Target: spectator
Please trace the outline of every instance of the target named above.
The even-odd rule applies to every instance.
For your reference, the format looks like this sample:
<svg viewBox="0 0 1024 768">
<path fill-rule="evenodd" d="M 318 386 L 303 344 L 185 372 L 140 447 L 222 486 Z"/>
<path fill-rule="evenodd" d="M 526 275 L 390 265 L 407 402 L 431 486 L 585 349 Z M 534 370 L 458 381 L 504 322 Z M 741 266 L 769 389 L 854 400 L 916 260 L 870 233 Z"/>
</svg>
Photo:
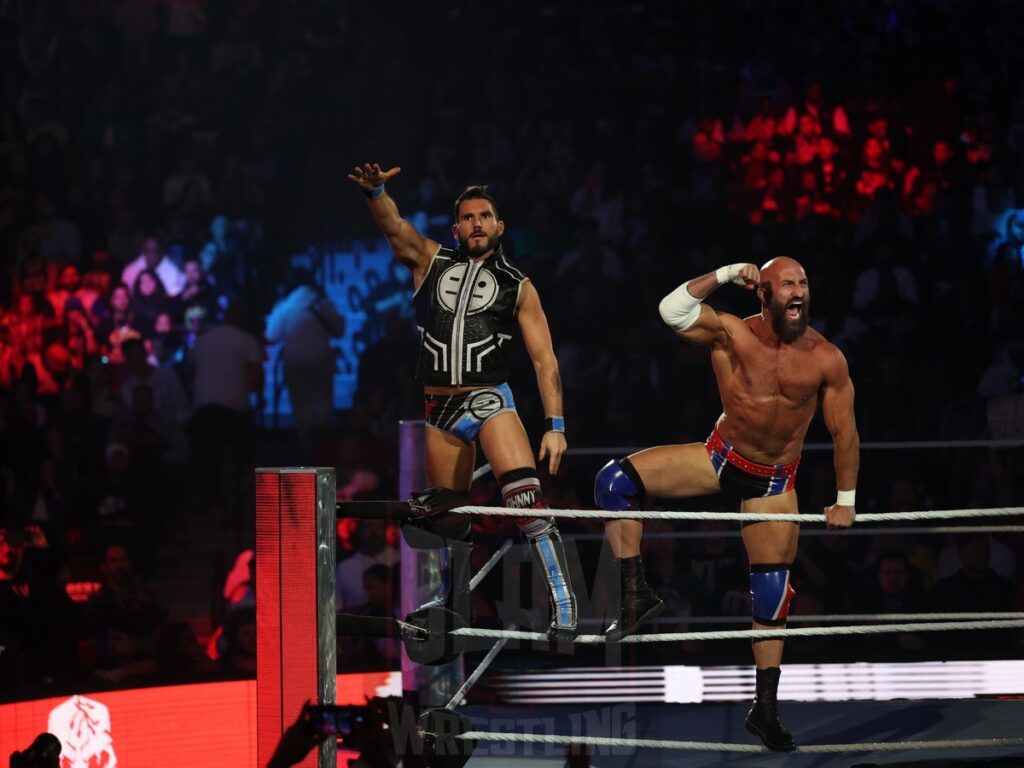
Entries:
<svg viewBox="0 0 1024 768">
<path fill-rule="evenodd" d="M 166 614 L 166 610 L 146 586 L 136 571 L 127 547 L 119 543 L 109 543 L 104 549 L 99 565 L 103 580 L 101 590 L 86 604 L 87 612 L 97 627 L 119 626 L 126 634 L 130 628 L 139 636 L 147 634 L 157 627 Z"/>
<path fill-rule="evenodd" d="M 845 110 L 841 104 L 826 104 L 824 97 L 824 91 L 820 79 L 814 78 L 809 81 L 806 90 L 804 102 L 800 107 L 789 107 L 782 121 L 780 129 L 783 134 L 793 134 L 798 128 L 798 123 L 806 118 L 810 122 L 813 132 L 818 135 L 826 134 L 842 140 L 850 137 L 849 121 Z"/>
<path fill-rule="evenodd" d="M 139 272 L 133 287 L 131 303 L 134 325 L 147 341 L 152 339 L 155 333 L 155 325 L 156 319 L 159 315 L 168 311 L 171 305 L 165 289 L 156 272 L 152 270 L 146 269 Z"/>
<path fill-rule="evenodd" d="M 862 198 L 872 200 L 878 190 L 883 188 L 896 189 L 896 179 L 884 141 L 871 135 L 864 143 L 861 158 L 861 166 L 854 187 L 856 194 Z"/>
<path fill-rule="evenodd" d="M 96 334 L 101 348 L 109 358 L 112 363 L 124 363 L 124 354 L 122 346 L 125 341 L 142 338 L 131 304 L 131 292 L 127 286 L 119 285 L 113 289 L 109 298 L 109 306 L 105 309 L 103 318 L 100 322 Z"/>
<path fill-rule="evenodd" d="M 599 225 L 595 220 L 587 218 L 579 221 L 576 228 L 577 246 L 564 254 L 559 260 L 554 272 L 553 279 L 556 285 L 567 292 L 567 287 L 582 284 L 590 284 L 602 287 L 607 291 L 613 290 L 613 286 L 622 282 L 625 277 L 625 272 L 618 254 L 601 239 Z"/>
<path fill-rule="evenodd" d="M 247 464 L 252 447 L 253 413 L 250 397 L 255 392 L 261 398 L 263 386 L 263 351 L 259 342 L 241 328 L 243 313 L 239 303 L 232 303 L 227 308 L 223 321 L 202 333 L 196 341 L 194 351 L 194 383 L 195 411 L 191 424 L 192 453 L 201 490 L 210 506 L 225 510 L 229 503 L 239 503 L 225 496 L 230 490 L 223 486 L 224 477 L 231 473 L 240 473 Z"/>
<path fill-rule="evenodd" d="M 92 315 L 94 311 L 94 306 L 99 298 L 99 294 L 93 290 L 82 286 L 81 278 L 78 268 L 73 264 L 66 264 L 60 270 L 56 289 L 51 291 L 47 295 L 47 299 L 54 312 L 54 323 L 58 325 L 64 323 L 64 308 L 67 301 L 73 297 L 78 300 L 80 307 Z"/>
<path fill-rule="evenodd" d="M 897 550 L 887 550 L 880 554 L 873 580 L 861 597 L 861 613 L 910 613 L 925 610 L 925 596 L 921 585 L 914 579 L 909 561 L 904 553 Z"/>
<path fill-rule="evenodd" d="M 197 260 L 204 274 L 210 276 L 219 289 L 237 291 L 247 286 L 244 255 L 237 237 L 238 230 L 246 231 L 246 222 L 231 222 L 226 215 L 219 214 L 213 217 L 209 226 L 210 238 L 201 249 Z"/>
<path fill-rule="evenodd" d="M 161 683 L 171 685 L 216 679 L 220 676 L 217 666 L 207 655 L 199 643 L 191 626 L 182 620 L 166 623 L 156 634 L 155 673 L 156 679 Z"/>
<path fill-rule="evenodd" d="M 726 536 L 708 536 L 697 541 L 693 546 L 689 560 L 689 566 L 693 580 L 702 585 L 700 600 L 704 603 L 694 612 L 704 615 L 737 615 L 749 612 L 750 608 L 748 589 L 743 588 L 745 568 L 742 562 L 743 558 L 733 539 Z M 703 521 L 698 524 L 699 529 L 707 532 L 726 531 L 729 525 L 722 521 Z"/>
<path fill-rule="evenodd" d="M 146 649 L 146 637 L 149 631 L 148 626 L 133 612 L 121 610 L 109 613 L 104 619 L 100 632 L 100 653 L 94 672 L 95 676 L 116 686 L 134 687 L 149 681 L 158 668 L 152 656 Z"/>
<path fill-rule="evenodd" d="M 124 355 L 126 374 L 120 388 L 122 403 L 132 403 L 136 386 L 145 385 L 151 390 L 153 409 L 158 415 L 183 425 L 191 415 L 191 405 L 178 377 L 170 370 L 153 366 L 149 362 L 145 345 L 140 339 L 129 339 L 123 343 L 122 348 Z"/>
<path fill-rule="evenodd" d="M 128 264 L 124 269 L 121 276 L 122 283 L 134 290 L 138 274 L 144 270 L 152 270 L 158 275 L 168 296 L 175 297 L 181 292 L 185 284 L 185 276 L 179 268 L 164 252 L 157 237 L 148 237 L 143 243 L 143 249 L 140 255 Z"/>
<path fill-rule="evenodd" d="M 396 668 L 400 663 L 400 642 L 394 638 L 339 638 L 339 659 L 345 659 L 347 668 L 366 670 L 381 669 L 388 670 Z M 345 609 L 346 613 L 365 616 L 384 616 L 391 617 L 395 615 L 395 569 L 379 562 L 367 568 L 362 575 L 362 584 L 366 598 L 365 602 Z"/>
<path fill-rule="evenodd" d="M 253 678 L 256 674 L 257 645 L 256 640 L 256 611 L 254 605 L 247 605 L 228 613 L 224 625 L 224 646 L 220 658 L 221 667 L 227 675 Z"/>
<path fill-rule="evenodd" d="M 111 427 L 111 440 L 126 445 L 136 467 L 145 468 L 149 480 L 157 485 L 156 490 L 165 490 L 169 485 L 173 470 L 184 464 L 188 457 L 188 444 L 181 427 L 171 415 L 155 410 L 153 390 L 149 384 L 135 383 L 130 390 L 129 409 Z M 157 503 L 166 500 L 166 492 L 157 496 Z"/>
<path fill-rule="evenodd" d="M 216 315 L 217 307 L 217 288 L 204 269 L 199 259 L 189 259 L 184 262 L 185 283 L 181 293 L 174 298 L 173 315 L 175 322 L 184 323 L 187 312 L 197 309 L 201 311 L 203 317 L 212 321 Z"/>
<path fill-rule="evenodd" d="M 65 303 L 65 318 L 64 341 L 71 356 L 73 368 L 77 370 L 84 369 L 86 359 L 97 354 L 100 349 L 90 317 L 83 307 L 80 300 L 73 296 Z"/>
<path fill-rule="evenodd" d="M 885 242 L 877 247 L 874 266 L 865 269 L 858 275 L 853 289 L 852 304 L 854 308 L 876 318 L 879 311 L 890 317 L 903 305 L 918 305 L 920 301 L 916 279 L 910 269 L 895 262 L 894 248 Z"/>
<path fill-rule="evenodd" d="M 399 558 L 398 550 L 387 544 L 387 522 L 382 520 L 361 520 L 356 529 L 356 551 L 348 557 L 338 563 L 336 570 L 336 603 L 339 610 L 346 609 L 366 603 L 367 595 L 362 576 L 371 566 L 380 564 L 389 567 L 395 565 Z"/>
<path fill-rule="evenodd" d="M 933 600 L 937 609 L 956 611 L 994 611 L 1009 610 L 1013 603 L 1015 592 L 1010 581 L 996 573 L 990 566 L 990 550 L 987 537 L 981 534 L 970 534 L 960 538 L 957 545 L 961 563 L 960 568 L 953 575 L 937 580 L 933 590 Z"/>
<path fill-rule="evenodd" d="M 274 306 L 266 322 L 266 338 L 270 344 L 283 344 L 284 379 L 288 392 L 295 424 L 303 451 L 310 456 L 313 451 L 314 433 L 330 426 L 334 418 L 334 377 L 336 366 L 336 354 L 330 343 L 330 339 L 340 337 L 345 331 L 344 319 L 316 283 L 312 274 L 305 270 L 295 268 L 287 278 L 281 298 Z"/>
<path fill-rule="evenodd" d="M 681 540 L 673 538 L 659 538 L 648 534 L 670 534 L 673 529 L 666 521 L 651 520 L 645 522 L 645 538 L 643 544 L 644 564 L 647 570 L 649 584 L 666 604 L 666 617 L 679 620 L 672 628 L 663 627 L 658 631 L 684 631 L 685 619 L 695 613 L 694 603 L 700 601 L 699 596 L 705 588 L 692 575 L 689 562 L 681 552 Z"/>
</svg>

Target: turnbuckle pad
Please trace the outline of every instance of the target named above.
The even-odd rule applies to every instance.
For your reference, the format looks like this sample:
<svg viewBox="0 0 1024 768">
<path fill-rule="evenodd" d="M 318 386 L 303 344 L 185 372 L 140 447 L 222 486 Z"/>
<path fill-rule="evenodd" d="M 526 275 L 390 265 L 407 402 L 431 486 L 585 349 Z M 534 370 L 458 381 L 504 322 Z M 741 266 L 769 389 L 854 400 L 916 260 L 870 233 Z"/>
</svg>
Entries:
<svg viewBox="0 0 1024 768">
<path fill-rule="evenodd" d="M 423 754 L 429 768 L 462 768 L 469 760 L 475 749 L 476 741 L 456 738 L 472 729 L 472 723 L 469 718 L 454 711 L 443 708 L 430 708 L 421 713 L 418 723 L 423 743 Z"/>
<path fill-rule="evenodd" d="M 467 515 L 445 512 L 432 517 L 424 518 L 411 518 L 401 523 L 402 536 L 410 547 L 420 550 L 432 550 L 441 549 L 453 542 L 468 542 L 471 537 L 471 518 Z"/>
<path fill-rule="evenodd" d="M 468 541 L 471 534 L 471 520 L 469 516 L 450 512 L 450 510 L 466 504 L 469 496 L 464 492 L 442 487 L 432 487 L 413 492 L 408 503 L 411 516 L 402 526 L 403 535 L 410 546 L 419 549 L 436 549 L 447 545 L 445 540 Z"/>
<path fill-rule="evenodd" d="M 422 665 L 435 666 L 447 664 L 462 654 L 465 649 L 465 638 L 451 635 L 453 630 L 465 628 L 467 624 L 464 618 L 458 614 L 441 606 L 430 606 L 420 608 L 407 615 L 405 621 L 420 631 L 412 630 L 403 630 L 402 639 L 407 655 L 414 662 Z"/>
</svg>

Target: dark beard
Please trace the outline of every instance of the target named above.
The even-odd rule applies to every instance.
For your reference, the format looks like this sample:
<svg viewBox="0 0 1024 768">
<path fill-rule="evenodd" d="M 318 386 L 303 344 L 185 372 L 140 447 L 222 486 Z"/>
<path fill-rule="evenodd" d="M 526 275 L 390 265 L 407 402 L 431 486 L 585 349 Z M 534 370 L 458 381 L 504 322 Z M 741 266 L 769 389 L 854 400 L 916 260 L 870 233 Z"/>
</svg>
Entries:
<svg viewBox="0 0 1024 768">
<path fill-rule="evenodd" d="M 778 337 L 785 343 L 792 343 L 803 335 L 809 324 L 809 300 L 805 298 L 799 320 L 793 321 L 789 320 L 786 316 L 786 305 L 772 301 L 768 302 L 772 328 Z"/>
<path fill-rule="evenodd" d="M 459 240 L 460 250 L 463 254 L 471 258 L 480 257 L 496 247 L 498 243 L 498 235 L 487 239 L 485 245 L 471 247 L 468 240 Z"/>
</svg>

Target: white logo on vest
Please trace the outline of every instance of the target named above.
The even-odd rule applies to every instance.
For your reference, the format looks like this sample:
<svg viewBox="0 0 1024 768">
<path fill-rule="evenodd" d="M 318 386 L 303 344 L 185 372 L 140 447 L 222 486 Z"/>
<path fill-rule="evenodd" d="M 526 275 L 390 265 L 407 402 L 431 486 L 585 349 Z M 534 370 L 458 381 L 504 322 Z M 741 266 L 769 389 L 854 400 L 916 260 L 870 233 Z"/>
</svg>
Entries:
<svg viewBox="0 0 1024 768">
<path fill-rule="evenodd" d="M 471 315 L 485 310 L 493 304 L 498 294 L 498 284 L 493 274 L 487 268 L 481 268 L 476 275 L 466 314 Z M 468 267 L 468 263 L 462 262 L 448 267 L 441 275 L 437 283 L 437 297 L 442 306 L 450 312 L 455 312 L 457 298 Z"/>
</svg>

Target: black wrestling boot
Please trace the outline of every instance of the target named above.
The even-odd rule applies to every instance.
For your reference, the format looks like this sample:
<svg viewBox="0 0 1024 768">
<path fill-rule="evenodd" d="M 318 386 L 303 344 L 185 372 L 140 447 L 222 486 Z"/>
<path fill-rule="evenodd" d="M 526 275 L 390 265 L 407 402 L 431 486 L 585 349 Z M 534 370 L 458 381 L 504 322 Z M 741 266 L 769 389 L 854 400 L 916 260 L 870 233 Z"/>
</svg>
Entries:
<svg viewBox="0 0 1024 768">
<path fill-rule="evenodd" d="M 448 541 L 448 546 L 440 552 L 441 563 L 440 586 L 436 596 L 422 605 L 417 610 L 435 607 L 441 607 L 451 611 L 460 616 L 465 622 L 466 626 L 472 626 L 472 604 L 470 591 L 472 542 Z"/>
<path fill-rule="evenodd" d="M 779 720 L 777 706 L 777 693 L 781 670 L 779 666 L 756 670 L 756 692 L 754 700 L 745 722 L 746 729 L 752 734 L 760 738 L 765 746 L 770 750 L 784 752 L 793 751 L 796 747 L 792 734 L 782 726 Z"/>
<path fill-rule="evenodd" d="M 623 637 L 635 633 L 640 624 L 658 615 L 664 608 L 664 603 L 647 584 L 641 556 L 615 560 L 620 572 L 621 593 L 620 606 L 617 618 L 606 628 L 605 637 L 607 642 L 617 642 Z"/>
</svg>

